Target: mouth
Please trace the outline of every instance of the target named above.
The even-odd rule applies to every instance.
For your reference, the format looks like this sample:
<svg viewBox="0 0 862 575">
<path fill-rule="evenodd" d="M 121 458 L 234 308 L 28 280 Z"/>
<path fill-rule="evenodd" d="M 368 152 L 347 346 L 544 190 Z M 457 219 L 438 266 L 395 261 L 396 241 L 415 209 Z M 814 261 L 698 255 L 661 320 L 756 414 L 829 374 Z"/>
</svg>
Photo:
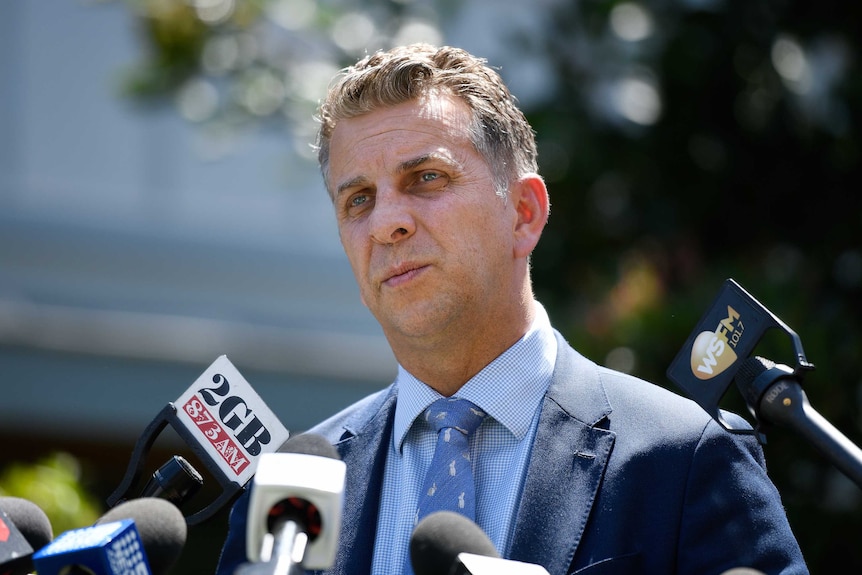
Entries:
<svg viewBox="0 0 862 575">
<path fill-rule="evenodd" d="M 387 287 L 397 287 L 405 284 L 411 281 L 428 269 L 428 265 L 422 265 L 414 263 L 405 263 L 391 269 L 381 284 Z"/>
</svg>

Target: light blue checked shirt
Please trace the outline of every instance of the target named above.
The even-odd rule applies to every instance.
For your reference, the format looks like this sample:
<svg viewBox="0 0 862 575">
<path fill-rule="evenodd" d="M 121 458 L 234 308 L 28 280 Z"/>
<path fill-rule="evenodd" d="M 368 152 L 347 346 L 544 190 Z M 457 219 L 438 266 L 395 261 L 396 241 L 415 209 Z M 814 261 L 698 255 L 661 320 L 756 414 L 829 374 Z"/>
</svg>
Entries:
<svg viewBox="0 0 862 575">
<path fill-rule="evenodd" d="M 536 301 L 536 317 L 529 331 L 516 343 L 467 382 L 455 395 L 473 402 L 489 415 L 471 438 L 471 457 L 477 489 L 476 498 L 477 522 L 504 556 L 510 543 L 514 520 L 538 419 L 540 405 L 553 373 L 557 349 L 557 344 L 546 311 Z M 435 433 L 419 415 L 440 395 L 399 366 L 396 381 L 398 392 L 392 441 L 385 467 L 372 569 L 373 575 L 400 575 L 409 557 L 409 542 L 414 526 L 415 509 L 425 473 L 431 461 L 436 441 Z"/>
</svg>

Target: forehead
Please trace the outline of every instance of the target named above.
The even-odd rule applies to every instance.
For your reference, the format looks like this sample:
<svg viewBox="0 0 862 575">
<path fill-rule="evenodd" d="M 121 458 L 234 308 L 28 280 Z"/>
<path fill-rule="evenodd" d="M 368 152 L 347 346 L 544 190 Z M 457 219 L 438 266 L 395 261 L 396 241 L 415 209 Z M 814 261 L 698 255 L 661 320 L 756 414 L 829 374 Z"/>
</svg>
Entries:
<svg viewBox="0 0 862 575">
<path fill-rule="evenodd" d="M 420 155 L 454 155 L 464 148 L 473 149 L 470 137 L 472 115 L 468 106 L 456 96 L 447 94 L 430 94 L 418 99 L 379 109 L 357 117 L 340 120 L 333 131 L 330 150 L 330 171 L 333 189 L 338 186 L 341 179 L 364 175 L 364 171 L 394 165 Z"/>
</svg>

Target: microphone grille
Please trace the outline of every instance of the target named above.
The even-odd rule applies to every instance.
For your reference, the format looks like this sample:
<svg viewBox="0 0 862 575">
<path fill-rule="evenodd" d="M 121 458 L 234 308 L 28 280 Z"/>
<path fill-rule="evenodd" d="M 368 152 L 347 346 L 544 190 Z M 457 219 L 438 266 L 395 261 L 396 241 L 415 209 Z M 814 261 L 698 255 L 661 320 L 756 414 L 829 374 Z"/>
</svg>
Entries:
<svg viewBox="0 0 862 575">
<path fill-rule="evenodd" d="M 768 359 L 757 356 L 747 358 L 740 366 L 736 375 L 736 380 L 741 383 L 747 384 L 752 382 L 762 373 L 775 366 L 775 363 Z"/>
</svg>

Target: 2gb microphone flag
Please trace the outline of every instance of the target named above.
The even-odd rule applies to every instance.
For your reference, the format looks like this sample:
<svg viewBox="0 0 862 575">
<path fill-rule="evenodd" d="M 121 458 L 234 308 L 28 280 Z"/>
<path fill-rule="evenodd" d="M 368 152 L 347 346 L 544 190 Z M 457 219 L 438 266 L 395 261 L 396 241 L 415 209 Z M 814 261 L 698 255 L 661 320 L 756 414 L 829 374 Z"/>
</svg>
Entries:
<svg viewBox="0 0 862 575">
<path fill-rule="evenodd" d="M 187 524 L 194 525 L 208 519 L 233 500 L 254 474 L 261 455 L 277 451 L 288 440 L 289 432 L 224 354 L 213 362 L 175 402 L 169 402 L 147 427 L 137 441 L 125 475 L 119 486 L 107 499 L 108 505 L 112 507 L 121 501 L 140 496 L 133 490 L 143 472 L 149 450 L 165 427 L 170 425 L 206 467 L 221 486 L 221 492 L 208 506 L 186 516 Z"/>
<path fill-rule="evenodd" d="M 711 306 L 701 319 L 667 370 L 668 378 L 682 389 L 717 421 L 730 431 L 745 431 L 732 428 L 721 416 L 719 403 L 743 361 L 747 359 L 761 339 L 765 331 L 771 328 L 778 328 L 790 335 L 797 357 L 797 368 L 812 368 L 805 358 L 798 335 L 732 279 L 727 279 Z"/>
<path fill-rule="evenodd" d="M 263 453 L 276 451 L 288 438 L 289 432 L 224 354 L 218 358 L 175 402 L 178 420 L 190 434 L 198 438 L 198 442 L 227 477 L 243 486 L 253 475 L 260 457 Z"/>
</svg>

